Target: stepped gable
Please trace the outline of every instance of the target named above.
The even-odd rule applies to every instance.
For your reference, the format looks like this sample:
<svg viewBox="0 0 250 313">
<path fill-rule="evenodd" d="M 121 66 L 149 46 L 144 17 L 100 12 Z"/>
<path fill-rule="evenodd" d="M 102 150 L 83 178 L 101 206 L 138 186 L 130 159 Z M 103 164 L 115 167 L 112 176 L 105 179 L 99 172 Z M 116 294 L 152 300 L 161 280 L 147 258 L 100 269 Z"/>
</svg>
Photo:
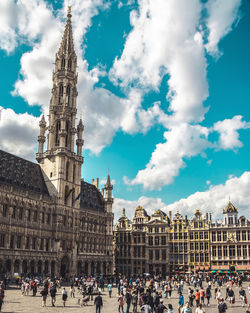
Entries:
<svg viewBox="0 0 250 313">
<path fill-rule="evenodd" d="M 49 193 L 47 189 L 41 169 L 39 165 L 32 162 L 16 156 L 7 152 L 0 150 L 0 184 L 15 186 L 24 190 L 31 191 L 47 195 L 49 196 Z"/>
<path fill-rule="evenodd" d="M 80 207 L 85 209 L 89 209 L 91 210 L 104 212 L 105 210 L 105 203 L 102 195 L 100 191 L 93 185 L 82 180 L 81 183 L 81 188 L 80 203 Z"/>
</svg>

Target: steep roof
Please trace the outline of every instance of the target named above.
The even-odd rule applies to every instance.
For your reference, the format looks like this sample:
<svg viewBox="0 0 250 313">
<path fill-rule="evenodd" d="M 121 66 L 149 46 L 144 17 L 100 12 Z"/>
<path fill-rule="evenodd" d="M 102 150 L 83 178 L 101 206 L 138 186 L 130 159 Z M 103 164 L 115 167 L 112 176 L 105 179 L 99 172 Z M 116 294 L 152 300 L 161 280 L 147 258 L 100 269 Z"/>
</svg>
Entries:
<svg viewBox="0 0 250 313">
<path fill-rule="evenodd" d="M 223 213 L 238 213 L 238 210 L 231 202 L 230 200 L 227 205 L 223 210 Z"/>
<path fill-rule="evenodd" d="M 93 185 L 86 182 L 82 180 L 81 183 L 81 187 L 80 204 L 81 208 L 88 209 L 96 211 L 104 212 L 105 211 L 105 207 L 104 205 L 105 203 L 102 195 L 100 191 Z"/>
<path fill-rule="evenodd" d="M 43 194 L 49 195 L 44 179 L 40 166 L 37 164 L 32 162 L 16 156 L 7 152 L 0 150 L 0 184 L 12 185 L 22 189 L 37 192 Z"/>
</svg>

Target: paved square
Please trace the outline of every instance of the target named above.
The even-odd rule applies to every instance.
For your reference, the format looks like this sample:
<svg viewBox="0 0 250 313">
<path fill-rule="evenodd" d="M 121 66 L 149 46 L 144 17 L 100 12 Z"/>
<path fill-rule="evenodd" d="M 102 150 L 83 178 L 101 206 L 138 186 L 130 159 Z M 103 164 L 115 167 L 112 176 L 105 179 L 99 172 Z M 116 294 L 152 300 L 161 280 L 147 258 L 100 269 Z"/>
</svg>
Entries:
<svg viewBox="0 0 250 313">
<path fill-rule="evenodd" d="M 63 306 L 61 292 L 62 288 L 58 292 L 56 300 L 56 307 L 52 307 L 51 304 L 50 297 L 47 298 L 47 307 L 42 307 L 41 305 L 42 301 L 39 290 L 36 297 L 32 297 L 31 295 L 26 296 L 22 296 L 20 289 L 8 289 L 6 293 L 5 301 L 3 307 L 2 312 L 7 313 L 17 313 L 21 312 L 25 313 L 42 312 L 52 312 L 56 313 L 63 312 L 73 312 L 77 313 L 80 312 L 95 313 L 95 307 L 92 300 L 90 301 L 88 306 L 80 307 L 78 304 L 78 299 L 80 299 L 80 294 L 76 293 L 76 298 L 70 298 L 69 296 L 65 309 Z M 111 300 L 108 296 L 108 293 L 106 287 L 103 296 L 103 306 L 102 313 L 114 313 L 118 312 L 117 292 L 117 288 L 113 288 L 112 296 Z M 233 287 L 236 297 L 236 301 L 232 308 L 228 307 L 227 313 L 229 313 L 238 312 L 236 313 L 246 312 L 246 307 L 242 307 L 238 296 L 239 288 L 237 287 Z M 213 285 L 212 289 L 212 293 L 211 306 L 207 307 L 206 305 L 204 308 L 206 313 L 210 313 L 218 312 L 217 306 L 214 297 L 214 291 L 215 287 Z M 174 291 L 171 299 L 164 299 L 164 304 L 172 303 L 174 309 L 174 313 L 178 312 L 177 306 L 178 298 L 177 291 Z M 243 287 L 246 291 L 248 299 L 250 301 L 250 296 L 247 289 L 249 283 L 244 283 Z M 187 291 L 188 287 L 186 285 L 183 292 L 185 301 L 188 299 L 187 295 Z M 222 289 L 222 296 L 225 297 L 225 285 Z M 69 288 L 67 286 L 68 295 L 70 295 Z M 141 312 L 139 306 L 138 307 L 138 312 Z M 195 312 L 195 308 L 193 308 L 193 312 Z M 126 307 L 125 303 L 124 310 Z M 129 310 L 132 312 L 132 309 Z"/>
</svg>

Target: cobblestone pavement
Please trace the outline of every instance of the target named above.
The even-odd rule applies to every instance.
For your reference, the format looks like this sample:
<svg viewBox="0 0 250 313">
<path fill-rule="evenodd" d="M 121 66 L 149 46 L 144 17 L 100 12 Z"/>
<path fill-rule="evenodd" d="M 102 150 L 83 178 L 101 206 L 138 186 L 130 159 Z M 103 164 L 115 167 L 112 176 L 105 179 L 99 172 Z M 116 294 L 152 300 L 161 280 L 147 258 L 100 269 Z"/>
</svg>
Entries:
<svg viewBox="0 0 250 313">
<path fill-rule="evenodd" d="M 50 312 L 59 313 L 63 312 L 68 313 L 68 312 L 83 313 L 95 313 L 95 306 L 93 305 L 93 301 L 90 301 L 88 306 L 80 307 L 78 304 L 78 299 L 80 299 L 80 295 L 76 293 L 76 298 L 69 298 L 64 309 L 62 302 L 60 291 L 57 296 L 56 307 L 51 307 L 50 298 L 48 296 L 47 303 L 47 307 L 41 307 L 41 298 L 38 291 L 37 297 L 27 296 L 21 296 L 21 291 L 16 289 L 8 289 L 6 293 L 5 301 L 1 312 L 8 313 L 17 313 L 22 312 L 26 313 L 41 312 Z M 108 294 L 106 288 L 103 294 L 103 305 L 102 313 L 113 313 L 118 312 L 118 305 L 116 296 L 117 294 L 117 288 L 113 288 L 112 297 L 113 298 L 109 299 Z M 236 297 L 236 301 L 232 308 L 228 307 L 227 313 L 236 313 L 246 312 L 246 307 L 241 307 L 240 301 L 238 295 L 239 288 L 233 287 Z M 214 288 L 213 286 L 212 291 L 213 298 L 211 300 L 211 306 L 207 307 L 206 305 L 204 308 L 206 313 L 213 313 L 218 312 L 217 306 L 214 297 Z M 175 290 L 171 299 L 164 299 L 164 304 L 172 303 L 174 309 L 174 313 L 178 313 L 177 306 L 177 293 Z M 187 301 L 187 286 L 184 289 L 184 300 Z M 250 296 L 248 293 L 247 288 L 248 284 L 244 283 L 244 287 L 247 293 L 248 299 L 250 301 Z M 225 295 L 225 287 L 223 287 L 222 292 L 223 298 Z M 67 287 L 68 295 L 69 293 L 69 287 Z M 140 312 L 139 307 L 138 308 L 138 312 Z M 196 311 L 193 309 L 193 313 Z M 126 303 L 124 307 L 126 307 Z"/>
</svg>

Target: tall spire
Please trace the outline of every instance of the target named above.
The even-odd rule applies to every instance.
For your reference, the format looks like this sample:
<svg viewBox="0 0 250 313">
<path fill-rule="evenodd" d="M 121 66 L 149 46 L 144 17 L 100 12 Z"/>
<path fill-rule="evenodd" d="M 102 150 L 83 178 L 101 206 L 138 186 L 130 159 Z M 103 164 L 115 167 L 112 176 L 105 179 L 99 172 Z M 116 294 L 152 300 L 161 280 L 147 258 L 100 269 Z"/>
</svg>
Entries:
<svg viewBox="0 0 250 313">
<path fill-rule="evenodd" d="M 65 56 L 71 54 L 71 53 L 75 53 L 74 48 L 73 36 L 72 31 L 71 16 L 72 18 L 71 11 L 71 6 L 68 6 L 67 20 L 63 36 L 61 42 L 60 46 L 59 51 L 58 53 L 65 54 Z"/>
</svg>

